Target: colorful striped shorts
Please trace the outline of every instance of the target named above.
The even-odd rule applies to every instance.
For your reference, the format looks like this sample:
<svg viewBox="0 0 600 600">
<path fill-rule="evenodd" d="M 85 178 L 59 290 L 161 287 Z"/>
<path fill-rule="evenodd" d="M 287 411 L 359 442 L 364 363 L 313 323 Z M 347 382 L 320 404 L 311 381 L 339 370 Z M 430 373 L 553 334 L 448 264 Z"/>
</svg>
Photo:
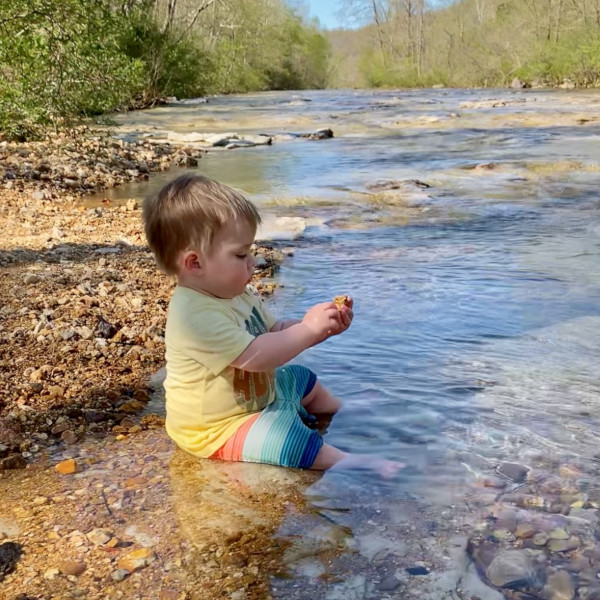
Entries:
<svg viewBox="0 0 600 600">
<path fill-rule="evenodd" d="M 308 418 L 308 413 L 301 403 L 303 398 L 311 392 L 317 381 L 316 375 L 307 368 L 299 365 L 288 365 L 275 370 L 275 400 L 263 410 L 247 420 L 225 444 L 210 457 L 230 461 L 257 462 L 296 468 L 310 469 L 324 441 L 318 431 L 309 428 L 303 421 Z"/>
</svg>

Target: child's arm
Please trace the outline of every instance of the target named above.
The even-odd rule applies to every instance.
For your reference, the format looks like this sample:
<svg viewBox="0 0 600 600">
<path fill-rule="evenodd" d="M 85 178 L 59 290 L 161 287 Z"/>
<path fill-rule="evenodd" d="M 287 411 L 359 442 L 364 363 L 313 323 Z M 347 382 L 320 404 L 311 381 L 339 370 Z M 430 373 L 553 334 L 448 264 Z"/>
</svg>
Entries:
<svg viewBox="0 0 600 600">
<path fill-rule="evenodd" d="M 340 312 L 332 301 L 316 305 L 308 310 L 302 321 L 293 323 L 279 330 L 274 330 L 256 337 L 243 353 L 232 362 L 231 366 L 247 371 L 256 372 L 271 370 L 286 363 L 306 349 L 346 329 L 351 319 L 346 313 L 343 320 Z"/>
<path fill-rule="evenodd" d="M 282 331 L 294 325 L 301 323 L 302 321 L 298 319 L 288 319 L 284 320 L 279 320 L 271 327 L 270 332 L 275 332 Z"/>
</svg>

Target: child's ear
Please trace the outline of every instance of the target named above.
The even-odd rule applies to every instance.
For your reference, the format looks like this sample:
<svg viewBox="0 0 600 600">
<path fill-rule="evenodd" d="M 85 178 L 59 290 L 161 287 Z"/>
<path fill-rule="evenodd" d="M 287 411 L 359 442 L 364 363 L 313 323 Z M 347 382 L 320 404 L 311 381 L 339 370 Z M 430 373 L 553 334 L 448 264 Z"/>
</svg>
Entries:
<svg viewBox="0 0 600 600">
<path fill-rule="evenodd" d="M 180 260 L 185 271 L 194 272 L 198 275 L 198 271 L 203 269 L 202 266 L 202 262 L 200 254 L 195 250 L 189 250 L 183 253 Z"/>
</svg>

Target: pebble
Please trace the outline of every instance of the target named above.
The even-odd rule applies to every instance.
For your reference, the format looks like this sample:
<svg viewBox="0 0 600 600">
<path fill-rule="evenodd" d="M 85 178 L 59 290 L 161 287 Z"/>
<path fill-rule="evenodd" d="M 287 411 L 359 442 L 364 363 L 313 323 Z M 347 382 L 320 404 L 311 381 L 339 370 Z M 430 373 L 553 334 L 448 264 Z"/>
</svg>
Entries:
<svg viewBox="0 0 600 600">
<path fill-rule="evenodd" d="M 391 575 L 382 580 L 378 587 L 379 591 L 388 592 L 396 590 L 400 586 L 401 582 L 394 576 L 396 575 Z"/>
<path fill-rule="evenodd" d="M 63 475 L 74 474 L 77 470 L 77 463 L 75 459 L 69 459 L 62 461 L 55 466 L 55 470 L 59 473 Z"/>
<path fill-rule="evenodd" d="M 148 548 L 141 548 L 127 554 L 119 559 L 117 564 L 119 569 L 125 570 L 129 572 L 133 572 L 143 568 L 155 560 L 156 556 L 154 552 Z"/>
<path fill-rule="evenodd" d="M 71 445 L 76 443 L 78 439 L 77 435 L 74 431 L 70 430 L 65 430 L 61 435 L 61 440 L 62 440 L 67 444 Z"/>
<path fill-rule="evenodd" d="M 62 561 L 59 565 L 60 572 L 66 575 L 75 576 L 75 577 L 83 573 L 86 569 L 86 563 L 79 561 Z"/>
<path fill-rule="evenodd" d="M 100 528 L 96 528 L 86 534 L 87 539 L 91 542 L 96 546 L 102 546 L 108 543 L 112 539 L 113 535 L 111 531 L 107 529 Z"/>
<path fill-rule="evenodd" d="M 113 581 L 118 582 L 122 581 L 129 575 L 129 571 L 128 571 L 124 569 L 117 569 L 111 573 L 111 577 Z"/>
<path fill-rule="evenodd" d="M 503 462 L 498 466 L 497 470 L 499 474 L 511 480 L 516 483 L 521 483 L 525 481 L 530 470 L 529 468 L 523 465 L 516 463 Z"/>
<path fill-rule="evenodd" d="M 551 540 L 548 544 L 549 548 L 552 552 L 566 552 L 578 548 L 580 545 L 580 541 L 578 537 L 572 536 L 566 540 L 560 539 L 555 539 Z"/>
<path fill-rule="evenodd" d="M 46 570 L 43 575 L 44 579 L 48 580 L 50 581 L 55 579 L 60 573 L 59 569 L 54 567 Z"/>
</svg>

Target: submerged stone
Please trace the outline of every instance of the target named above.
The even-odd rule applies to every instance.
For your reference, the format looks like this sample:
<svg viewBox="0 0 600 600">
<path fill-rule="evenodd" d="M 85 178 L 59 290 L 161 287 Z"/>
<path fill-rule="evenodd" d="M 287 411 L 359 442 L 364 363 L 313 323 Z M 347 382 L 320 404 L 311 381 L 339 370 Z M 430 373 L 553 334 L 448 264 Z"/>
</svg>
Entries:
<svg viewBox="0 0 600 600">
<path fill-rule="evenodd" d="M 499 553 L 492 561 L 486 571 L 486 575 L 490 582 L 497 587 L 506 587 L 514 589 L 521 589 L 527 587 L 534 587 L 538 579 L 537 571 L 533 563 L 530 553 L 525 550 L 508 550 Z"/>
<path fill-rule="evenodd" d="M 382 580 L 378 587 L 380 591 L 386 592 L 387 591 L 394 591 L 399 587 L 401 583 L 395 576 L 396 575 L 392 575 L 387 577 Z"/>
<path fill-rule="evenodd" d="M 530 469 L 523 465 L 516 463 L 503 462 L 499 465 L 497 470 L 499 474 L 500 474 L 516 483 L 521 483 L 525 481 Z"/>
<path fill-rule="evenodd" d="M 566 552 L 578 548 L 580 545 L 580 540 L 575 535 L 566 540 L 558 539 L 554 539 L 549 542 L 548 546 L 552 552 Z"/>
<path fill-rule="evenodd" d="M 558 571 L 549 575 L 545 586 L 542 591 L 543 597 L 549 600 L 572 600 L 575 593 L 573 582 L 571 576 L 568 572 L 563 570 L 564 571 Z"/>
</svg>

